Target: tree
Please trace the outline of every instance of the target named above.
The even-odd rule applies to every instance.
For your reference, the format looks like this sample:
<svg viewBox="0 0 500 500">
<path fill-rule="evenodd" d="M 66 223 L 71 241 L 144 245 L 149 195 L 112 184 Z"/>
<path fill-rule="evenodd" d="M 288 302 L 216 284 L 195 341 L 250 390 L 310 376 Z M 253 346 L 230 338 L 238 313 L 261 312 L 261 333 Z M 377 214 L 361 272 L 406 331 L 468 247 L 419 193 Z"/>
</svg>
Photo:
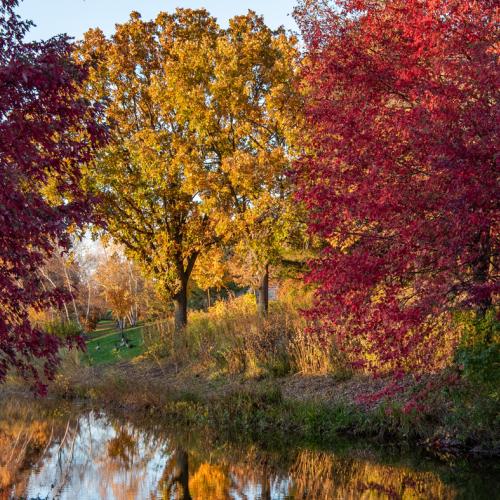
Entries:
<svg viewBox="0 0 500 500">
<path fill-rule="evenodd" d="M 104 299 L 101 293 L 101 288 L 99 284 L 97 269 L 104 257 L 104 251 L 99 241 L 92 241 L 87 238 L 73 242 L 72 255 L 72 260 L 77 271 L 77 276 L 75 282 L 77 306 L 80 316 L 80 321 L 84 331 L 89 334 L 95 330 L 99 321 L 105 316 L 107 309 Z"/>
<path fill-rule="evenodd" d="M 138 291 L 131 280 L 129 263 L 115 251 L 112 255 L 100 264 L 97 270 L 97 274 L 104 298 L 108 307 L 110 308 L 115 318 L 118 322 L 122 336 L 127 318 L 132 326 L 137 319 L 137 295 Z"/>
<path fill-rule="evenodd" d="M 103 130 L 97 125 L 98 111 L 79 96 L 79 84 L 85 77 L 85 68 L 72 62 L 71 47 L 66 37 L 56 37 L 45 42 L 24 43 L 23 39 L 31 24 L 22 21 L 13 13 L 18 0 L 3 0 L 0 4 L 0 268 L 0 382 L 4 381 L 9 369 L 14 368 L 26 378 L 30 378 L 41 393 L 46 388 L 42 377 L 53 378 L 58 361 L 58 351 L 61 341 L 30 324 L 28 314 L 30 307 L 37 310 L 62 303 L 65 298 L 60 291 L 43 291 L 36 271 L 55 250 L 57 241 L 64 249 L 69 246 L 68 229 L 90 219 L 90 203 L 80 188 L 80 164 L 88 161 L 97 142 L 104 138 Z M 33 361 L 36 357 L 43 361 L 41 370 L 37 369 Z"/>
<path fill-rule="evenodd" d="M 177 9 L 174 14 L 160 13 L 154 21 L 144 22 L 136 12 L 109 40 L 98 30 L 89 30 L 78 53 L 79 57 L 94 65 L 86 89 L 88 95 L 105 106 L 112 140 L 89 170 L 88 185 L 103 196 L 102 212 L 106 230 L 127 248 L 128 253 L 141 264 L 167 298 L 174 300 L 176 329 L 181 330 L 186 325 L 188 282 L 199 255 L 210 251 L 216 245 L 230 240 L 241 230 L 243 217 L 253 209 L 267 215 L 270 202 L 277 199 L 280 185 L 286 183 L 284 171 L 287 164 L 285 143 L 279 129 L 292 80 L 294 48 L 282 30 L 273 34 L 254 13 L 232 19 L 229 30 L 222 30 L 205 10 Z M 263 214 L 260 224 L 269 217 Z"/>
<path fill-rule="evenodd" d="M 359 359 L 364 351 L 373 356 L 362 359 L 364 365 L 375 370 L 385 367 L 400 373 L 407 357 L 421 349 L 420 368 L 427 368 L 434 347 L 429 335 L 437 320 L 457 308 L 471 308 L 480 316 L 498 300 L 498 231 L 500 194 L 498 180 L 498 3 L 493 1 L 423 0 L 389 0 L 382 2 L 346 0 L 329 7 L 323 2 L 305 2 L 297 12 L 307 48 L 307 64 L 304 70 L 304 87 L 308 92 L 307 110 L 310 154 L 296 166 L 301 195 L 311 213 L 311 230 L 330 242 L 309 278 L 320 285 L 312 315 L 333 332 L 340 332 L 344 342 Z M 379 366 L 373 366 L 374 352 Z"/>
<path fill-rule="evenodd" d="M 74 254 L 70 251 L 65 252 L 62 247 L 56 247 L 51 257 L 37 270 L 41 278 L 41 285 L 44 290 L 64 290 L 67 298 L 62 305 L 64 312 L 64 320 L 68 322 L 73 321 L 76 325 L 80 326 L 81 309 L 77 303 L 76 295 L 81 284 L 80 279 L 80 268 L 79 263 L 74 259 Z M 51 310 L 51 315 L 56 311 Z"/>
<path fill-rule="evenodd" d="M 283 197 L 275 199 L 266 195 L 267 207 L 264 211 L 259 210 L 263 207 L 250 202 L 248 207 L 244 209 L 239 218 L 235 218 L 234 223 L 238 229 L 236 240 L 233 245 L 229 261 L 229 268 L 235 282 L 243 286 L 250 286 L 256 293 L 258 314 L 262 317 L 267 317 L 269 305 L 269 284 L 271 279 L 283 274 L 286 267 L 293 263 L 288 259 L 289 252 L 297 251 L 304 244 L 306 225 L 302 221 L 303 214 L 300 205 L 291 203 L 293 199 L 293 191 L 287 180 L 287 188 Z"/>
<path fill-rule="evenodd" d="M 154 279 L 165 298 L 174 299 L 176 328 L 182 329 L 187 322 L 187 284 L 201 249 L 213 245 L 216 235 L 211 199 L 217 196 L 218 186 L 204 155 L 198 138 L 190 126 L 189 115 L 180 112 L 179 101 L 188 98 L 174 80 L 182 75 L 195 87 L 206 88 L 211 69 L 205 58 L 215 42 L 216 28 L 214 20 L 204 11 L 180 11 L 175 15 L 160 14 L 154 22 L 143 22 L 138 13 L 133 13 L 129 22 L 119 26 L 110 41 L 98 30 L 88 31 L 79 55 L 95 64 L 88 82 L 88 93 L 96 100 L 105 103 L 107 120 L 113 139 L 89 171 L 89 180 L 96 191 L 103 194 L 102 215 L 106 222 L 106 229 Z"/>
</svg>

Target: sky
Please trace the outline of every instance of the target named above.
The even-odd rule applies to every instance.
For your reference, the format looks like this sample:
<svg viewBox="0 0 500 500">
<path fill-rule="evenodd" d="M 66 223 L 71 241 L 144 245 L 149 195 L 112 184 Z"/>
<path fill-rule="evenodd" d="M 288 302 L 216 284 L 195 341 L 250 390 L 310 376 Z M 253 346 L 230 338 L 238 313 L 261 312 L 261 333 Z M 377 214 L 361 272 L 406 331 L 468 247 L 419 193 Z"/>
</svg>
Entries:
<svg viewBox="0 0 500 500">
<path fill-rule="evenodd" d="M 114 31 L 114 24 L 126 21 L 131 11 L 135 10 L 141 13 L 144 19 L 153 19 L 159 11 L 171 12 L 177 7 L 195 8 L 204 7 L 216 18 L 222 26 L 226 26 L 228 19 L 235 15 L 245 13 L 249 8 L 264 16 L 266 23 L 272 28 L 276 28 L 281 25 L 288 29 L 298 31 L 291 14 L 297 2 L 296 0 L 137 0 L 22 0 L 17 10 L 22 19 L 31 19 L 37 26 L 31 29 L 27 40 L 46 39 L 58 34 L 65 33 L 78 39 L 87 30 L 92 27 L 100 27 L 108 35 Z"/>
</svg>

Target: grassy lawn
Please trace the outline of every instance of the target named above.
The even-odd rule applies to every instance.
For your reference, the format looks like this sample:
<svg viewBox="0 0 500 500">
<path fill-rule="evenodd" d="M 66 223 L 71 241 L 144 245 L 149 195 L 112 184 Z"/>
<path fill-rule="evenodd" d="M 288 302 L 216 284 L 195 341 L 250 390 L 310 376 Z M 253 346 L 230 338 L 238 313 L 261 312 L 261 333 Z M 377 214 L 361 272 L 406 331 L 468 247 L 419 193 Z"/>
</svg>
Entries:
<svg viewBox="0 0 500 500">
<path fill-rule="evenodd" d="M 113 320 L 104 320 L 99 322 L 96 328 L 92 334 L 92 339 L 98 338 L 99 337 L 108 333 L 111 333 L 116 331 L 116 322 Z"/>
<path fill-rule="evenodd" d="M 125 336 L 129 343 L 130 347 L 124 346 L 120 348 L 121 335 L 119 330 L 117 330 L 114 321 L 101 321 L 92 336 L 91 340 L 87 341 L 87 353 L 84 355 L 89 364 L 108 364 L 124 360 L 129 360 L 143 353 L 144 345 L 142 334 L 142 324 L 125 330 Z"/>
</svg>

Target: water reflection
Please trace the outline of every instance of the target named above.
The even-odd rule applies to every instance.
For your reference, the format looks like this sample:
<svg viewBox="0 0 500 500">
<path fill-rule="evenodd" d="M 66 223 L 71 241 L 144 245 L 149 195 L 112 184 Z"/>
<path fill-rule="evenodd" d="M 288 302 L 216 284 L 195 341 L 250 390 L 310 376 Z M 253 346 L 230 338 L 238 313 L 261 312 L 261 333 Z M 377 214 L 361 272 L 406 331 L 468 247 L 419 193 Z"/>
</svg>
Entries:
<svg viewBox="0 0 500 500">
<path fill-rule="evenodd" d="M 280 452 L 264 451 L 254 446 L 245 447 L 226 444 L 215 446 L 202 436 L 187 432 L 185 436 L 157 427 L 141 427 L 94 412 L 81 413 L 53 411 L 44 417 L 34 414 L 21 405 L 3 406 L 0 419 L 0 499 L 16 498 L 107 499 L 151 499 L 155 498 L 191 500 L 254 499 L 349 499 L 422 498 L 493 497 L 498 485 L 489 477 L 487 481 L 479 474 L 467 476 L 468 480 L 460 484 L 452 480 L 443 481 L 431 464 L 424 467 L 403 464 L 387 465 L 358 449 L 349 455 L 303 449 Z"/>
</svg>

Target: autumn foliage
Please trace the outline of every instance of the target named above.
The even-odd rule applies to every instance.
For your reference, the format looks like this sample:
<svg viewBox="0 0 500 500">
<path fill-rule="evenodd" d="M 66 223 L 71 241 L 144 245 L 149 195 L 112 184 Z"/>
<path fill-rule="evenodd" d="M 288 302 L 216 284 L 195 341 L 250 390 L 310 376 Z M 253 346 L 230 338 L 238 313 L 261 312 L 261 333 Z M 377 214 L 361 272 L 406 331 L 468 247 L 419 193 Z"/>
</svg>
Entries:
<svg viewBox="0 0 500 500">
<path fill-rule="evenodd" d="M 103 135 L 98 125 L 96 111 L 80 98 L 78 86 L 86 72 L 71 62 L 71 46 L 65 37 L 57 37 L 45 42 L 27 43 L 22 41 L 30 25 L 19 20 L 13 11 L 17 0 L 3 0 L 0 6 L 0 295 L 0 383 L 4 380 L 9 369 L 14 367 L 24 376 L 37 382 L 39 391 L 44 391 L 43 376 L 51 379 L 58 362 L 57 353 L 62 341 L 32 326 L 29 321 L 29 308 L 37 310 L 53 305 L 61 305 L 64 295 L 59 291 L 44 291 L 37 270 L 55 248 L 57 241 L 62 248 L 69 246 L 67 228 L 90 219 L 91 205 L 79 188 L 80 176 L 79 165 L 89 160 L 94 145 Z M 43 361 L 38 368 L 34 362 L 37 357 Z"/>
<path fill-rule="evenodd" d="M 307 53 L 303 86 L 308 95 L 309 153 L 296 168 L 301 197 L 310 211 L 312 231 L 329 242 L 320 259 L 314 262 L 310 279 L 320 285 L 312 316 L 337 335 L 361 365 L 377 371 L 384 367 L 399 374 L 407 368 L 407 360 L 418 351 L 418 366 L 427 370 L 440 336 L 433 334 L 455 309 L 469 309 L 480 317 L 496 302 L 498 291 L 499 200 L 498 167 L 499 82 L 498 51 L 499 6 L 495 1 L 429 0 L 393 0 L 381 1 L 345 0 L 330 8 L 323 2 L 305 2 L 296 13 L 305 37 Z"/>
<path fill-rule="evenodd" d="M 145 21 L 136 11 L 109 36 L 96 27 L 74 45 L 64 36 L 27 44 L 24 39 L 30 25 L 14 15 L 17 0 L 0 0 L 0 384 L 12 368 L 36 383 L 40 392 L 53 376 L 64 341 L 29 323 L 50 311 L 51 320 L 94 326 L 107 307 L 124 326 L 126 316 L 134 326 L 146 308 L 173 319 L 176 334 L 189 344 L 188 308 L 194 287 L 205 290 L 211 306 L 210 288 L 252 289 L 251 308 L 257 299 L 261 318 L 255 318 L 255 350 L 240 317 L 230 334 L 246 365 L 249 352 L 271 354 L 270 342 L 303 361 L 301 370 L 330 371 L 330 350 L 343 363 L 352 362 L 366 372 L 402 374 L 437 371 L 454 358 L 464 371 L 486 358 L 462 359 L 456 343 L 482 329 L 482 346 L 492 347 L 498 309 L 499 206 L 498 157 L 499 7 L 494 0 L 303 0 L 295 12 L 304 39 L 300 42 L 282 28 L 272 31 L 254 11 L 233 17 L 224 28 L 205 9 L 177 9 Z M 316 288 L 316 302 L 307 315 L 315 335 L 306 338 L 302 318 L 300 335 L 271 325 L 277 309 L 269 306 L 269 283 L 283 290 L 286 277 L 299 282 L 311 256 L 310 289 Z M 104 267 L 74 248 L 69 259 L 72 233 L 90 222 L 105 242 L 121 245 Z M 218 319 L 198 336 L 222 330 Z M 86 304 L 78 306 L 77 288 L 85 292 Z M 294 287 L 306 296 L 309 288 Z"/>
<path fill-rule="evenodd" d="M 116 32 L 108 39 L 101 30 L 89 30 L 78 48 L 77 58 L 92 65 L 85 87 L 89 98 L 103 105 L 111 139 L 96 158 L 86 176 L 89 188 L 100 195 L 104 202 L 100 207 L 106 231 L 126 248 L 127 254 L 138 262 L 166 299 L 174 302 L 176 326 L 180 329 L 186 326 L 188 285 L 194 269 L 217 254 L 216 246 L 232 246 L 241 241 L 254 258 L 256 274 L 262 274 L 276 253 L 289 205 L 290 182 L 285 174 L 289 165 L 290 147 L 286 139 L 293 132 L 298 113 L 295 107 L 298 100 L 293 86 L 296 55 L 295 40 L 287 36 L 283 29 L 274 32 L 253 12 L 232 18 L 227 29 L 222 29 L 207 11 L 178 8 L 174 13 L 159 13 L 155 20 L 146 21 L 135 11 L 128 22 L 116 26 Z M 278 218 L 284 222 L 277 227 Z"/>
</svg>

